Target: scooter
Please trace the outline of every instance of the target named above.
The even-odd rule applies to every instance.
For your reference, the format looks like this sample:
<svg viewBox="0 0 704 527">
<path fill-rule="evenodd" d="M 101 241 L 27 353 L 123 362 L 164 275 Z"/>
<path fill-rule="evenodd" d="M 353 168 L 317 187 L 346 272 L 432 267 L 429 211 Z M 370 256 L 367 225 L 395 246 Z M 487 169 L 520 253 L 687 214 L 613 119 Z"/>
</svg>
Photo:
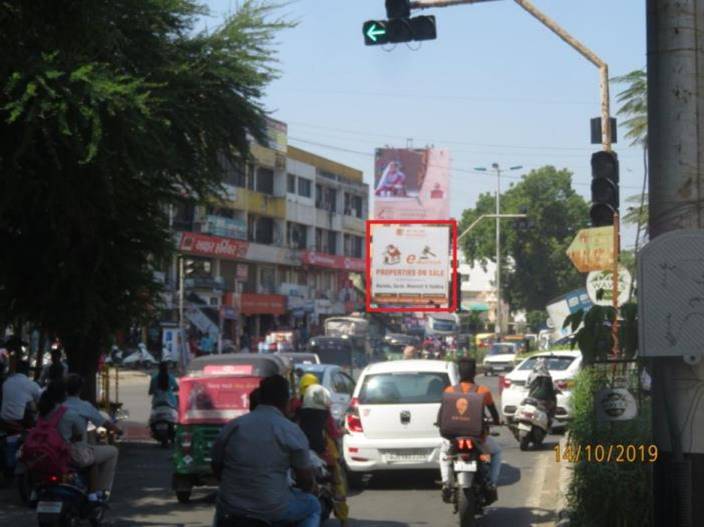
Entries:
<svg viewBox="0 0 704 527">
<path fill-rule="evenodd" d="M 177 410 L 167 403 L 161 403 L 152 409 L 149 422 L 152 436 L 164 449 L 168 446 L 170 442 L 173 443 L 175 436 L 175 427 L 178 417 Z"/>
<path fill-rule="evenodd" d="M 83 474 L 74 472 L 64 475 L 35 476 L 38 482 L 36 493 L 37 497 L 36 513 L 39 527 L 78 526 L 83 520 L 89 520 L 91 526 L 97 527 L 101 524 L 105 509 L 103 505 L 89 502 L 88 498 L 86 480 Z"/>
<path fill-rule="evenodd" d="M 496 494 L 492 496 L 487 487 L 488 477 L 488 465 L 484 455 L 479 451 L 477 438 L 460 437 L 453 440 L 448 454 L 452 461 L 450 476 L 452 491 L 451 501 L 454 513 L 458 514 L 460 527 L 473 527 L 477 516 L 483 515 L 484 507 L 496 501 Z"/>
<path fill-rule="evenodd" d="M 522 451 L 527 451 L 531 443 L 537 448 L 541 446 L 545 437 L 548 433 L 551 425 L 549 416 L 544 406 L 536 399 L 529 397 L 523 400 L 516 410 L 514 418 L 514 425 L 511 429 L 519 444 Z"/>
</svg>

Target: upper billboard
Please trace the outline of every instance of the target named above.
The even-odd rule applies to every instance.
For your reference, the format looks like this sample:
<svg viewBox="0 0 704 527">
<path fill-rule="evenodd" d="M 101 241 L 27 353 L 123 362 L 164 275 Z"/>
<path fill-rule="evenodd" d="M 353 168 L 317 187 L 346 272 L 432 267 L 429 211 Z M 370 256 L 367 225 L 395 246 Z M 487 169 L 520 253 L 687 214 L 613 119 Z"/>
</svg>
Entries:
<svg viewBox="0 0 704 527">
<path fill-rule="evenodd" d="M 286 123 L 270 118 L 266 118 L 266 131 L 269 143 L 268 147 L 280 153 L 285 154 L 287 153 L 287 149 L 288 139 L 287 135 L 288 131 Z"/>
<path fill-rule="evenodd" d="M 367 225 L 368 254 L 367 267 L 367 310 L 371 312 L 454 311 L 456 304 L 455 286 L 456 274 L 456 225 L 455 221 L 428 220 L 421 222 L 402 220 L 368 220 Z"/>
<path fill-rule="evenodd" d="M 374 217 L 378 219 L 447 220 L 450 213 L 449 190 L 450 155 L 447 149 L 399 149 L 383 148 L 376 151 L 375 162 Z"/>
</svg>

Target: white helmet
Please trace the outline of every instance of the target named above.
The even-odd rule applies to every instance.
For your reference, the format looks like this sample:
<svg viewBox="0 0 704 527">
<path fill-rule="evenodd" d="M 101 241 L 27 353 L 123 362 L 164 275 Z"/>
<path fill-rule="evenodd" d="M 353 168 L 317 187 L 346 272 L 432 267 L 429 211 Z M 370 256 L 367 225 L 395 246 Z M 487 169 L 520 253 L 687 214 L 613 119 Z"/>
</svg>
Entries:
<svg viewBox="0 0 704 527">
<path fill-rule="evenodd" d="M 304 395 L 303 400 L 302 408 L 307 409 L 328 410 L 332 403 L 332 398 L 330 393 L 326 388 L 319 384 L 315 384 L 307 388 Z"/>
</svg>

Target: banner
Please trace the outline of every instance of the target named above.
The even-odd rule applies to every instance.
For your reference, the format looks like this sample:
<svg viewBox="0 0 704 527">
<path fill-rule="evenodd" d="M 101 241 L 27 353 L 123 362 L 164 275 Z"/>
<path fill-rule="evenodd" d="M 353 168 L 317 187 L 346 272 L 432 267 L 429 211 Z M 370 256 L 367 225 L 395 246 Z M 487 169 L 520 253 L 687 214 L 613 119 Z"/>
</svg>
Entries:
<svg viewBox="0 0 704 527">
<path fill-rule="evenodd" d="M 449 192 L 450 174 L 450 158 L 449 151 L 445 149 L 391 149 L 385 148 L 376 150 L 375 165 L 374 206 L 374 217 L 380 219 L 408 219 L 417 220 L 430 219 L 445 220 L 449 218 L 450 210 Z"/>
<path fill-rule="evenodd" d="M 239 377 L 232 377 L 222 376 L 218 377 L 199 378 L 185 377 L 181 378 L 179 385 L 179 403 L 180 425 L 203 423 L 224 423 L 249 411 L 249 394 L 259 386 L 260 378 L 255 376 Z"/>
<path fill-rule="evenodd" d="M 424 224 L 420 223 L 392 224 L 369 222 L 369 229 L 371 241 L 370 253 L 370 271 L 371 293 L 369 299 L 372 308 L 394 307 L 448 309 L 451 303 L 449 284 L 452 278 L 450 254 L 451 224 Z"/>
</svg>

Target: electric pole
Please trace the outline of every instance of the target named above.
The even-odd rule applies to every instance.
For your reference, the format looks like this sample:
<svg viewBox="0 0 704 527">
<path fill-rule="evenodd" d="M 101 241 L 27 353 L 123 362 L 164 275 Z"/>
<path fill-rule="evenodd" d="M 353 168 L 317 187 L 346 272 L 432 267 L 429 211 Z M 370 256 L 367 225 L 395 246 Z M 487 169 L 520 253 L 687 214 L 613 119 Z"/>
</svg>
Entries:
<svg viewBox="0 0 704 527">
<path fill-rule="evenodd" d="M 677 229 L 704 229 L 704 78 L 700 73 L 704 58 L 704 42 L 701 37 L 704 18 L 704 0 L 647 0 L 647 27 L 649 142 L 649 229 L 652 238 Z M 688 413 L 693 397 L 692 386 L 701 386 L 704 378 L 704 364 L 687 365 L 680 357 L 652 358 L 651 369 L 653 384 L 653 429 L 655 442 L 662 454 L 654 466 L 654 513 L 656 526 L 704 526 L 704 501 L 700 497 L 704 491 L 704 449 L 701 438 L 704 433 L 704 411 L 696 403 Z M 670 308 L 663 306 L 664 313 Z"/>
</svg>

